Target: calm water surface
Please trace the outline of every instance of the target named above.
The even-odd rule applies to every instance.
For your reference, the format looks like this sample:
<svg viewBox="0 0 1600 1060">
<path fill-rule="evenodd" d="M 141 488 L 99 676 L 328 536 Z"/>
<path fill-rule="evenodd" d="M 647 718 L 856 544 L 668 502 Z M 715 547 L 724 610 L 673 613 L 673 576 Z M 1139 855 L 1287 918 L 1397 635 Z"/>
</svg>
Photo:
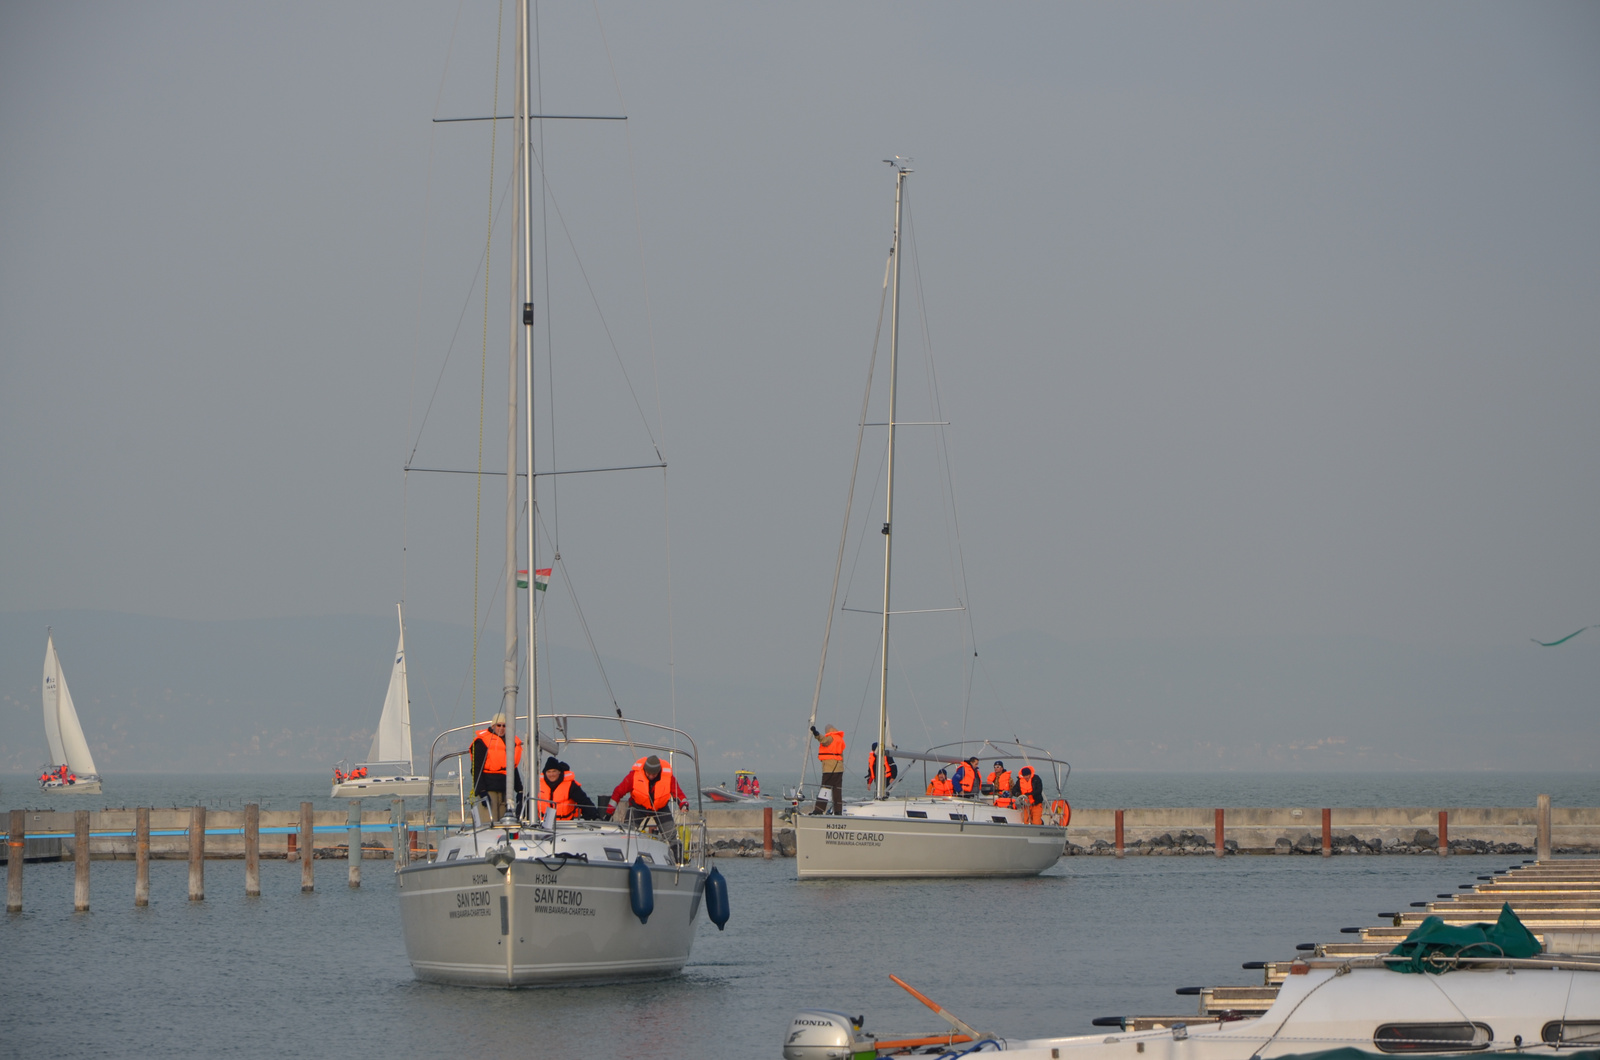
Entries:
<svg viewBox="0 0 1600 1060">
<path fill-rule="evenodd" d="M 263 862 L 261 899 L 244 898 L 242 862 L 208 862 L 205 902 L 188 903 L 184 862 L 153 863 L 150 907 L 134 909 L 131 862 L 94 862 L 91 913 L 73 914 L 71 865 L 28 866 L 24 913 L 0 921 L 0 1054 L 136 1056 L 508 1055 L 522 1057 L 777 1057 L 788 1020 L 800 1007 L 832 1007 L 868 1015 L 868 1029 L 883 1035 L 937 1030 L 938 1020 L 886 979 L 896 972 L 968 1021 L 1010 1036 L 1087 1032 L 1095 1015 L 1193 1011 L 1194 999 L 1173 996 L 1176 986 L 1259 982 L 1240 962 L 1291 956 L 1296 943 L 1323 940 L 1509 863 L 1482 857 L 1284 857 L 1067 859 L 1041 878 L 1020 881 L 799 883 L 791 860 L 727 859 L 716 862 L 730 880 L 733 917 L 724 933 L 702 920 L 692 960 L 682 977 L 642 985 L 507 993 L 415 983 L 405 960 L 390 863 L 369 860 L 360 890 L 347 888 L 343 861 L 318 862 L 316 893 L 301 895 L 298 864 Z M 146 778 L 172 798 L 137 798 L 132 777 L 109 796 L 111 803 L 228 806 L 237 798 L 292 809 L 307 781 L 291 791 L 204 776 L 179 782 Z M 1320 802 L 1267 790 L 1277 804 Z M 1573 803 L 1590 782 L 1574 780 Z M 1190 804 L 1247 804 L 1204 798 Z"/>
</svg>

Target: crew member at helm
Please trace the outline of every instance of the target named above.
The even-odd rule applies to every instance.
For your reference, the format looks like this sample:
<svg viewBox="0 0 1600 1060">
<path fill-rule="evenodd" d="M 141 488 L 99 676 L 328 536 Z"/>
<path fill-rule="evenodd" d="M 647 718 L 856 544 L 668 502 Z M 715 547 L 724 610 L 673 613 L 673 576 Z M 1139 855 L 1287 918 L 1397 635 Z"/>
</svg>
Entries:
<svg viewBox="0 0 1600 1060">
<path fill-rule="evenodd" d="M 478 731 L 471 747 L 472 757 L 472 772 L 475 796 L 488 802 L 492 821 L 498 821 L 504 815 L 507 796 L 507 760 L 505 739 L 506 721 L 504 713 L 496 713 L 485 729 Z M 522 802 L 523 784 L 519 769 L 523 751 L 522 739 L 518 737 L 515 741 L 514 759 L 511 771 L 518 803 Z"/>
</svg>

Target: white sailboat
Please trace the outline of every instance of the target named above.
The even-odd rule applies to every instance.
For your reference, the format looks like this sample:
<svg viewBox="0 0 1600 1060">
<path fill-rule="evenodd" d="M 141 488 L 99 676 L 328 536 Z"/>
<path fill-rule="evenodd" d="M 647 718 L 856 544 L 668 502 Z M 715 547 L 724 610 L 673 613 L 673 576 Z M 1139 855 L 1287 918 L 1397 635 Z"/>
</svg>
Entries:
<svg viewBox="0 0 1600 1060">
<path fill-rule="evenodd" d="M 666 825 L 672 814 L 645 817 L 618 809 L 609 820 L 596 810 L 575 809 L 565 780 L 557 782 L 545 809 L 508 798 L 502 819 L 484 821 L 485 806 L 467 799 L 474 725 L 441 732 L 429 754 L 429 777 L 454 762 L 462 825 L 433 833 L 429 858 L 398 870 L 399 907 L 408 957 L 416 978 L 445 984 L 486 987 L 560 986 L 664 976 L 680 972 L 689 957 L 702 904 L 719 929 L 727 920 L 726 883 L 706 863 L 704 823 Z M 537 498 L 534 453 L 533 355 L 534 319 L 531 243 L 532 134 L 529 4 L 518 3 L 515 125 L 517 130 L 521 299 L 513 313 L 520 344 L 511 357 L 506 482 L 505 666 L 501 713 L 511 721 L 503 746 L 519 748 L 506 759 L 520 760 L 521 730 L 533 755 L 581 753 L 576 768 L 591 776 L 608 747 L 630 772 L 653 755 L 661 761 L 665 787 L 644 787 L 646 795 L 686 800 L 672 774 L 700 789 L 698 756 L 688 735 L 674 728 L 615 717 L 539 714 L 535 647 L 538 591 L 527 586 L 518 615 L 517 570 L 540 572 L 535 559 Z M 534 708 L 518 714 L 522 630 L 526 632 L 527 700 Z M 518 453 L 518 367 L 523 376 L 521 458 Z M 540 795 L 538 765 L 530 760 L 530 795 Z M 523 565 L 518 560 L 518 512 L 525 512 L 522 547 Z M 430 791 L 427 820 L 433 821 L 438 792 Z M 590 734 L 599 726 L 621 731 L 619 737 Z M 527 482 L 526 508 L 518 491 Z"/>
<path fill-rule="evenodd" d="M 101 781 L 77 716 L 60 662 L 53 644 L 53 635 L 47 630 L 47 645 L 42 681 L 44 721 L 51 762 L 41 775 L 41 788 L 56 794 L 99 794 L 102 789 Z"/>
<path fill-rule="evenodd" d="M 1064 821 L 1040 814 L 1041 823 L 1031 823 L 1032 815 L 1004 800 L 984 799 L 978 789 L 965 796 L 890 797 L 887 770 L 877 769 L 872 797 L 861 803 L 832 807 L 833 813 L 795 813 L 798 877 L 971 877 L 1036 875 L 1055 863 L 1066 848 Z M 906 178 L 911 171 L 901 159 L 887 160 L 896 170 L 895 220 L 891 253 L 892 277 L 886 468 L 886 505 L 883 523 L 884 557 L 879 656 L 881 667 L 877 745 L 901 757 L 958 764 L 966 756 L 948 751 L 912 754 L 893 748 L 888 720 L 891 602 L 895 484 L 895 456 L 902 216 Z M 1007 741 L 1023 764 L 1031 761 L 1042 784 L 1046 766 L 1060 787 L 1055 759 L 1041 751 L 1031 757 L 1020 744 Z"/>
<path fill-rule="evenodd" d="M 389 683 L 378 725 L 373 737 L 366 760 L 347 769 L 336 768 L 331 797 L 340 798 L 425 796 L 428 792 L 428 777 L 416 774 L 412 748 L 403 617 L 397 604 L 400 624 L 400 631 Z"/>
</svg>

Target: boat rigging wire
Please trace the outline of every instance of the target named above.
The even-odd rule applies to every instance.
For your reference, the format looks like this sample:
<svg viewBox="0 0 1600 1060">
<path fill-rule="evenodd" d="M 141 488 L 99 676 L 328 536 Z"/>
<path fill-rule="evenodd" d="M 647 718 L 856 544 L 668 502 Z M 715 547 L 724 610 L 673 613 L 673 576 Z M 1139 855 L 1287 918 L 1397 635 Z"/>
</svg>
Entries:
<svg viewBox="0 0 1600 1060">
<path fill-rule="evenodd" d="M 797 793 L 802 798 L 810 759 L 810 733 L 815 727 L 831 631 L 831 625 L 837 602 L 838 591 L 844 556 L 850 528 L 850 518 L 863 443 L 877 355 L 879 346 L 893 260 L 893 250 L 886 262 L 878 315 L 858 422 L 858 432 L 832 584 L 808 727 L 807 739 L 803 742 L 802 765 Z"/>
<path fill-rule="evenodd" d="M 476 491 L 473 571 L 473 612 L 475 617 L 471 655 L 471 722 L 476 725 L 478 643 L 479 639 L 478 614 L 481 539 L 483 443 L 486 411 L 486 376 L 490 302 L 490 286 L 489 282 L 493 226 L 496 212 L 494 200 L 494 176 L 498 124 L 491 125 L 486 233 L 483 270 L 484 290 L 477 459 L 480 475 L 475 480 Z M 500 64 L 504 0 L 498 6 L 495 60 L 493 85 L 494 111 L 498 112 Z"/>
</svg>

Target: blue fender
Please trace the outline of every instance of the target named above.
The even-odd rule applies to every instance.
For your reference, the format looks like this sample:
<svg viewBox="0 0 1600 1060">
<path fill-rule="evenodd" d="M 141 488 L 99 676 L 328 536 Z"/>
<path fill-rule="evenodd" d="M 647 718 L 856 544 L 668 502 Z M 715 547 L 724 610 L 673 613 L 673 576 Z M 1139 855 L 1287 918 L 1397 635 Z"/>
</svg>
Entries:
<svg viewBox="0 0 1600 1060">
<path fill-rule="evenodd" d="M 719 931 L 723 930 L 730 916 L 729 898 L 727 881 L 717 868 L 713 867 L 704 888 L 708 918 L 716 925 Z"/>
<path fill-rule="evenodd" d="M 640 855 L 629 869 L 629 889 L 631 910 L 644 925 L 654 911 L 653 880 L 651 869 Z"/>
</svg>

